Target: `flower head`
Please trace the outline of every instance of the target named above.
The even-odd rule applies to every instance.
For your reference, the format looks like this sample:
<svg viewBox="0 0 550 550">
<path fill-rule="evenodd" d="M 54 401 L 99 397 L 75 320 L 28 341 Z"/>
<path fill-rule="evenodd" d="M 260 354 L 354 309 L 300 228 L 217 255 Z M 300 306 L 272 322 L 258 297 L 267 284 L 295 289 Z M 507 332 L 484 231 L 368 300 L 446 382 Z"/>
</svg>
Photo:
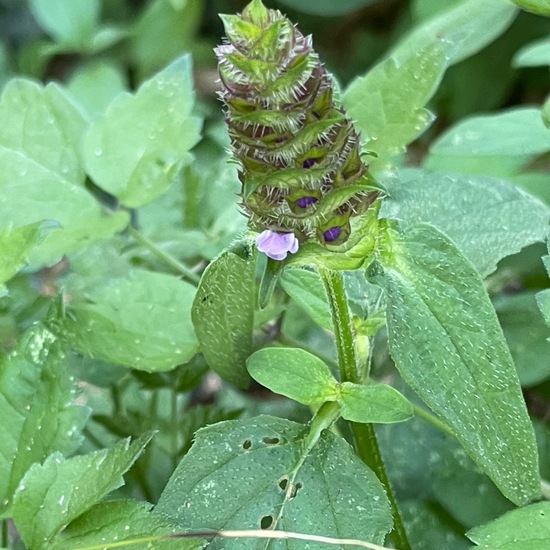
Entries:
<svg viewBox="0 0 550 550">
<path fill-rule="evenodd" d="M 289 252 L 293 254 L 297 252 L 299 245 L 299 241 L 293 233 L 279 233 L 269 230 L 265 230 L 256 238 L 256 244 L 259 251 L 264 253 L 270 258 L 277 260 L 284 260 Z"/>
</svg>

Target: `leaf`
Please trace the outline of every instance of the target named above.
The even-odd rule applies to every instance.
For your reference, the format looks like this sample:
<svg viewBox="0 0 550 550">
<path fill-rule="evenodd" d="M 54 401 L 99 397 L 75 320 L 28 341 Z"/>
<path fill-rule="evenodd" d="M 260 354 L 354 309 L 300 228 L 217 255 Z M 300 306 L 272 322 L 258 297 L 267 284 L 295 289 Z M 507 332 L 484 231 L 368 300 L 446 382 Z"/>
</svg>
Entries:
<svg viewBox="0 0 550 550">
<path fill-rule="evenodd" d="M 392 51 L 390 55 L 396 59 L 397 63 L 401 63 L 410 57 L 411 52 L 417 52 L 431 44 L 437 39 L 448 44 L 452 53 L 450 64 L 455 64 L 464 59 L 473 55 L 485 47 L 506 30 L 516 16 L 518 10 L 511 3 L 492 0 L 466 0 L 454 5 L 413 29 L 408 35 L 404 37 Z"/>
<path fill-rule="evenodd" d="M 446 42 L 441 41 L 418 50 L 414 54 L 398 62 L 393 56 L 379 64 L 365 75 L 354 80 L 347 89 L 343 97 L 343 101 L 349 115 L 353 119 L 365 142 L 365 148 L 383 158 L 401 153 L 404 147 L 424 131 L 431 123 L 434 117 L 424 107 L 436 90 L 447 66 L 450 48 Z"/>
<path fill-rule="evenodd" d="M 67 307 L 67 316 L 62 325 L 64 338 L 72 347 L 82 353 L 108 362 L 151 372 L 169 370 L 190 360 L 199 348 L 191 321 L 191 306 L 195 293 L 193 286 L 172 276 L 135 269 L 126 277 L 111 278 L 105 285 L 96 287 L 83 296 L 74 297 Z"/>
<path fill-rule="evenodd" d="M 393 257 L 384 267 L 372 265 L 371 279 L 386 290 L 388 331 L 390 352 L 403 378 L 432 410 L 446 421 L 469 455 L 492 480 L 507 498 L 519 506 L 539 496 L 538 459 L 533 431 L 521 392 L 514 365 L 497 319 L 482 282 L 472 266 L 446 237 L 427 224 L 410 228 L 391 244 Z"/>
<path fill-rule="evenodd" d="M 0 285 L 10 279 L 21 268 L 26 264 L 29 253 L 35 245 L 40 239 L 44 228 L 43 224 L 37 223 L 15 228 L 0 228 Z"/>
<path fill-rule="evenodd" d="M 197 550 L 205 546 L 205 542 L 199 539 L 162 539 L 167 535 L 177 532 L 174 524 L 162 516 L 150 511 L 152 505 L 144 502 L 130 501 L 111 501 L 99 503 L 73 521 L 55 540 L 49 550 L 63 550 L 101 546 L 109 549 L 116 544 L 121 545 L 125 543 L 133 550 L 147 550 L 153 547 L 163 550 Z"/>
<path fill-rule="evenodd" d="M 536 298 L 538 306 L 541 311 L 547 325 L 550 326 L 550 288 L 537 293 Z M 549 275 L 550 275 L 550 256 L 544 256 L 543 259 L 544 264 Z M 548 249 L 550 253 L 550 240 L 548 243 Z"/>
<path fill-rule="evenodd" d="M 319 405 L 326 401 L 336 401 L 338 384 L 326 364 L 319 358 L 304 350 L 296 348 L 281 348 L 273 347 L 260 349 L 251 355 L 247 361 L 247 368 L 250 374 L 255 380 L 275 393 L 288 397 L 305 405 Z"/>
<path fill-rule="evenodd" d="M 57 261 L 61 256 L 80 247 L 83 243 L 107 237 L 124 228 L 128 221 L 127 213 L 119 212 L 109 216 L 83 186 L 84 174 L 80 159 L 80 143 L 85 127 L 84 119 L 62 88 L 52 83 L 43 88 L 35 83 L 24 79 L 15 79 L 6 86 L 0 100 L 0 118 L 3 122 L 0 128 L 0 212 L 0 227 L 17 227 L 49 220 L 57 222 L 60 228 L 50 231 L 42 243 L 33 250 L 29 258 L 30 265 L 34 268 Z"/>
<path fill-rule="evenodd" d="M 141 85 L 136 94 L 122 93 L 112 102 L 103 117 L 93 122 L 84 140 L 84 154 L 87 170 L 97 185 L 119 199 L 122 204 L 130 208 L 141 207 L 163 194 L 174 181 L 183 163 L 190 158 L 188 152 L 199 141 L 201 120 L 192 115 L 194 100 L 190 56 L 183 56 L 152 78 Z"/>
<path fill-rule="evenodd" d="M 100 13 L 100 0 L 30 0 L 30 7 L 34 17 L 43 29 L 55 38 L 59 42 L 76 45 L 85 43 L 91 36 L 98 22 Z"/>
<path fill-rule="evenodd" d="M 85 109 L 91 120 L 99 117 L 104 113 L 111 102 L 115 97 L 126 89 L 126 84 L 124 76 L 118 66 L 104 62 L 95 61 L 89 63 L 78 70 L 73 74 L 68 84 L 68 90 Z"/>
<path fill-rule="evenodd" d="M 13 519 L 23 540 L 32 550 L 44 548 L 44 543 L 52 540 L 59 531 L 109 493 L 123 484 L 122 476 L 132 465 L 152 438 L 152 434 L 145 434 L 131 443 L 129 439 L 120 442 L 112 448 L 66 459 L 57 453 L 50 455 L 43 464 L 34 464 L 22 480 L 15 495 L 13 507 Z"/>
<path fill-rule="evenodd" d="M 320 326 L 330 331 L 334 330 L 333 329 L 331 316 L 323 285 L 317 273 L 300 269 L 286 269 L 278 280 L 284 291 L 294 300 L 303 307 L 313 320 Z"/>
<path fill-rule="evenodd" d="M 540 109 L 528 107 L 519 107 L 502 112 L 498 114 L 472 117 L 462 121 L 447 131 L 434 142 L 430 148 L 430 155 L 425 164 L 429 169 L 438 168 L 432 164 L 434 157 L 494 156 L 511 156 L 538 155 L 550 150 L 550 131 L 542 124 Z M 461 159 L 457 159 L 457 168 Z"/>
<path fill-rule="evenodd" d="M 539 15 L 546 16 L 550 16 L 550 0 L 512 0 L 516 5 L 525 10 Z"/>
<path fill-rule="evenodd" d="M 255 254 L 246 243 L 223 251 L 204 271 L 193 303 L 192 314 L 193 322 L 202 353 L 210 367 L 224 379 L 240 387 L 246 387 L 249 382 L 245 361 L 252 352 L 252 334 L 255 302 L 256 298 L 255 267 Z"/>
<path fill-rule="evenodd" d="M 546 550 L 550 544 L 550 523 L 547 519 L 550 515 L 550 502 L 540 502 L 529 506 L 511 511 L 490 523 L 476 527 L 468 532 L 467 536 L 475 543 L 481 547 L 491 550 L 503 549 L 508 550 Z"/>
<path fill-rule="evenodd" d="M 4 512 L 11 503 L 12 496 L 21 479 L 32 464 L 42 462 L 50 453 L 57 451 L 69 453 L 75 450 L 81 442 L 80 431 L 86 421 L 88 414 L 87 408 L 71 404 L 74 397 L 75 386 L 68 371 L 65 357 L 54 335 L 44 327 L 36 325 L 21 338 L 17 348 L 0 362 L 0 417 L 2 421 L 2 451 L 0 455 L 0 511 Z"/>
<path fill-rule="evenodd" d="M 376 477 L 354 453 L 345 441 L 326 430 L 310 452 L 304 456 L 304 426 L 279 418 L 262 416 L 250 419 L 224 422 L 199 430 L 194 445 L 178 466 L 161 497 L 155 510 L 178 522 L 183 528 L 242 529 L 270 528 L 329 536 L 355 538 L 382 545 L 386 533 L 391 529 L 391 515 L 384 489 Z M 265 542 L 251 539 L 213 541 L 210 550 L 244 550 L 265 548 Z M 274 549 L 298 550 L 304 543 L 290 541 L 272 543 Z"/>
<path fill-rule="evenodd" d="M 374 3 L 374 0 L 341 0 L 337 3 L 332 0 L 280 0 L 280 3 L 304 13 L 321 16 L 330 17 L 343 15 Z"/>
<path fill-rule="evenodd" d="M 379 384 L 361 385 L 348 382 L 344 382 L 341 386 L 338 402 L 341 406 L 341 414 L 344 419 L 354 422 L 365 423 L 395 423 L 410 419 L 413 415 L 413 410 L 409 401 L 395 389 L 385 384 Z"/>
<path fill-rule="evenodd" d="M 548 339 L 550 332 L 540 312 L 533 292 L 521 292 L 521 293 L 498 296 L 494 303 L 505 336 L 516 366 L 522 387 L 532 386 L 542 382 L 550 376 L 550 346 Z"/>
<path fill-rule="evenodd" d="M 472 262 L 481 275 L 485 277 L 495 270 L 497 263 L 503 258 L 517 252 L 528 245 L 545 239 L 550 219 L 550 209 L 538 200 L 505 181 L 486 176 L 465 175 L 441 173 L 429 174 L 421 172 L 419 178 L 403 183 L 392 183 L 387 186 L 389 197 L 384 199 L 380 217 L 398 220 L 403 230 L 422 222 L 432 224 L 449 237 L 463 254 Z"/>
<path fill-rule="evenodd" d="M 513 66 L 518 68 L 523 67 L 529 67 L 546 66 L 550 65 L 550 41 L 546 38 L 534 41 L 522 47 L 515 55 L 513 61 Z"/>
</svg>

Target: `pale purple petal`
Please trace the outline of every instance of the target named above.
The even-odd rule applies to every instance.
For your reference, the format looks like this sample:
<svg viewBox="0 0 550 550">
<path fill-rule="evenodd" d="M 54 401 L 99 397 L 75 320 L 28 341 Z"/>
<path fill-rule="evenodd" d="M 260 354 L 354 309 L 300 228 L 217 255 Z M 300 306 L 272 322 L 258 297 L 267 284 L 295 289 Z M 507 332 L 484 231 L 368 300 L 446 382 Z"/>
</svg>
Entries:
<svg viewBox="0 0 550 550">
<path fill-rule="evenodd" d="M 265 253 L 270 258 L 277 260 L 284 260 L 289 252 L 293 254 L 297 252 L 299 245 L 298 239 L 296 237 L 293 233 L 279 233 L 269 230 L 265 230 L 256 238 L 256 244 L 259 251 Z"/>
</svg>

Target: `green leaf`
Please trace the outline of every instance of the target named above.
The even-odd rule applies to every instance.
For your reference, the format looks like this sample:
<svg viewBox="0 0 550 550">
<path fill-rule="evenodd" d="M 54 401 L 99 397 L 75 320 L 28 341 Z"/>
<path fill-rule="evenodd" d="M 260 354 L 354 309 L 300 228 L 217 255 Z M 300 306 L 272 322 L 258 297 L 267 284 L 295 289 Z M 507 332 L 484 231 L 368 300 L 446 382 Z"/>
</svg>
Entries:
<svg viewBox="0 0 550 550">
<path fill-rule="evenodd" d="M 547 325 L 550 326 L 550 289 L 547 289 L 538 293 L 536 296 L 538 306 L 541 311 Z M 544 264 L 549 275 L 550 275 L 550 256 L 544 256 L 543 259 Z M 548 243 L 548 249 L 550 253 L 550 240 Z"/>
<path fill-rule="evenodd" d="M 348 382 L 344 382 L 341 386 L 338 402 L 341 407 L 341 416 L 349 421 L 363 423 L 391 423 L 400 422 L 412 418 L 413 414 L 412 406 L 408 400 L 395 389 L 390 386 L 383 384 L 360 385 Z"/>
<path fill-rule="evenodd" d="M 550 0 L 512 0 L 516 5 L 525 10 L 539 15 L 546 16 L 550 16 Z"/>
<path fill-rule="evenodd" d="M 296 348 L 273 348 L 260 349 L 250 356 L 247 361 L 247 367 L 250 374 L 255 380 L 275 393 L 288 397 L 305 405 L 319 405 L 326 401 L 336 401 L 338 384 L 326 364 L 319 358 L 304 350 Z"/>
<path fill-rule="evenodd" d="M 178 530 L 174 524 L 162 516 L 150 511 L 152 505 L 143 502 L 131 501 L 111 501 L 99 503 L 73 521 L 54 541 L 49 550 L 66 550 L 70 548 L 83 548 L 101 546 L 107 549 L 116 544 L 121 545 L 125 543 L 133 550 L 147 550 L 153 547 L 163 550 L 197 550 L 205 546 L 205 542 L 199 539 L 163 539 Z"/>
<path fill-rule="evenodd" d="M 126 89 L 126 84 L 124 76 L 120 68 L 113 64 L 109 64 L 105 62 L 94 61 L 77 70 L 72 76 L 68 84 L 68 90 L 85 109 L 90 119 L 95 119 L 102 115 L 115 97 Z"/>
<path fill-rule="evenodd" d="M 523 387 L 527 387 L 535 385 L 550 377 L 550 346 L 548 339 L 550 332 L 542 317 L 533 292 L 524 292 L 515 294 L 503 294 L 493 302 L 515 363 L 520 381 Z"/>
<path fill-rule="evenodd" d="M 547 99 L 544 104 L 542 109 L 542 113 L 541 114 L 543 122 L 547 128 L 550 128 L 550 99 Z"/>
<path fill-rule="evenodd" d="M 540 109 L 529 107 L 518 107 L 495 115 L 477 116 L 462 121 L 448 130 L 435 141 L 430 148 L 430 155 L 424 165 L 430 169 L 440 169 L 439 165 L 434 165 L 433 157 L 456 157 L 456 169 L 460 170 L 460 157 L 479 156 L 483 157 L 496 156 L 506 157 L 511 156 L 538 155 L 550 150 L 550 130 L 545 127 L 541 119 Z"/>
<path fill-rule="evenodd" d="M 13 519 L 23 540 L 32 550 L 44 548 L 44 543 L 50 542 L 58 532 L 109 493 L 123 484 L 122 476 L 132 465 L 152 438 L 152 434 L 145 434 L 131 443 L 129 439 L 122 441 L 112 448 L 66 459 L 57 453 L 50 455 L 43 464 L 34 464 L 23 478 L 15 495 L 13 507 Z"/>
<path fill-rule="evenodd" d="M 15 228 L 0 228 L 0 285 L 10 279 L 18 270 L 24 266 L 27 261 L 29 253 L 42 236 L 44 225 L 40 223 L 37 223 Z"/>
<path fill-rule="evenodd" d="M 521 392 L 514 365 L 495 314 L 481 279 L 472 266 L 446 237 L 428 225 L 419 225 L 408 230 L 391 244 L 393 257 L 384 267 L 373 265 L 371 272 L 372 279 L 386 290 L 389 346 L 391 354 L 403 378 L 433 411 L 445 420 L 470 456 L 509 500 L 519 505 L 539 496 L 538 459 L 533 431 Z"/>
<path fill-rule="evenodd" d="M 280 3 L 304 13 L 321 16 L 330 17 L 343 15 L 374 3 L 374 0 L 340 0 L 338 3 L 333 0 L 280 0 Z"/>
<path fill-rule="evenodd" d="M 202 276 L 193 305 L 192 314 L 193 322 L 202 353 L 210 367 L 224 379 L 240 387 L 246 387 L 249 382 L 245 361 L 252 351 L 252 335 L 256 294 L 255 271 L 255 254 L 247 244 L 241 244 L 225 251 L 208 265 Z"/>
<path fill-rule="evenodd" d="M 512 4 L 505 1 L 485 0 L 465 0 L 457 5 L 453 5 L 414 29 L 397 44 L 390 54 L 399 64 L 409 58 L 412 52 L 417 52 L 434 42 L 435 38 L 450 45 L 452 54 L 450 63 L 454 64 L 478 52 L 491 42 L 506 30 L 516 16 L 518 10 Z"/>
<path fill-rule="evenodd" d="M 550 544 L 550 523 L 548 519 L 550 515 L 550 502 L 540 502 L 526 507 L 514 510 L 488 524 L 476 527 L 467 533 L 468 537 L 479 546 L 491 550 L 501 549 L 506 550 L 546 550 Z"/>
<path fill-rule="evenodd" d="M 0 128 L 0 192 L 0 227 L 17 227 L 48 220 L 56 221 L 61 228 L 50 231 L 42 243 L 33 250 L 28 260 L 33 268 L 57 261 L 61 256 L 78 248 L 84 243 L 110 236 L 127 225 L 128 215 L 122 211 L 109 216 L 83 186 L 84 174 L 80 159 L 80 143 L 85 127 L 85 122 L 81 114 L 61 87 L 53 84 L 43 87 L 29 80 L 15 79 L 6 86 L 0 100 L 0 118 L 3 122 Z"/>
<path fill-rule="evenodd" d="M 118 198 L 127 207 L 136 208 L 146 204 L 163 194 L 174 181 L 183 163 L 189 160 L 189 150 L 199 141 L 201 120 L 191 115 L 194 102 L 190 56 L 183 56 L 152 78 L 140 86 L 136 94 L 122 93 L 113 101 L 103 116 L 92 124 L 84 139 L 84 154 L 87 170 L 97 185 Z"/>
<path fill-rule="evenodd" d="M 546 38 L 532 42 L 522 47 L 516 54 L 513 60 L 513 65 L 516 67 L 525 67 L 550 66 L 550 41 Z"/>
<path fill-rule="evenodd" d="M 384 489 L 376 477 L 355 454 L 345 441 L 326 430 L 308 455 L 304 448 L 305 426 L 278 418 L 261 416 L 250 419 L 224 422 L 199 430 L 194 445 L 175 471 L 160 499 L 155 510 L 175 520 L 185 529 L 204 528 L 205 524 L 211 529 L 256 529 L 263 527 L 320 535 L 355 538 L 382 545 L 386 533 L 391 529 L 391 515 Z M 247 539 L 235 540 L 226 539 L 222 542 L 213 539 L 209 547 L 213 550 L 247 550 L 265 548 L 265 542 Z M 283 546 L 293 549 L 303 548 L 303 544 L 286 541 Z"/>
<path fill-rule="evenodd" d="M 61 43 L 79 45 L 88 41 L 98 23 L 100 12 L 100 0 L 30 0 L 30 7 L 33 14 L 40 26 L 54 38 Z"/>
<path fill-rule="evenodd" d="M 69 453 L 75 450 L 81 442 L 80 431 L 88 416 L 88 409 L 70 404 L 74 398 L 75 385 L 70 376 L 64 355 L 54 335 L 42 326 L 37 325 L 22 337 L 16 349 L 0 361 L 0 417 L 2 421 L 2 451 L 0 455 L 0 511 L 4 512 L 6 507 L 10 505 L 13 494 L 22 477 L 32 464 L 41 462 L 53 451 Z"/>
<path fill-rule="evenodd" d="M 111 278 L 105 285 L 96 287 L 83 296 L 76 296 L 67 306 L 67 317 L 62 323 L 64 339 L 81 353 L 112 363 L 147 371 L 166 371 L 186 362 L 199 350 L 191 319 L 191 306 L 195 293 L 193 286 L 172 276 L 140 270 L 133 270 L 128 277 Z"/>
<path fill-rule="evenodd" d="M 495 270 L 497 263 L 503 258 L 517 252 L 527 245 L 546 239 L 550 217 L 550 209 L 538 200 L 505 181 L 485 176 L 438 173 L 432 174 L 420 173 L 419 178 L 405 183 L 395 182 L 387 186 L 389 197 L 383 201 L 380 217 L 399 220 L 401 227 L 405 229 L 422 222 L 427 222 L 445 233 L 474 265 L 484 278 Z"/>
<path fill-rule="evenodd" d="M 323 285 L 317 273 L 300 269 L 286 269 L 278 280 L 284 291 L 293 299 L 304 308 L 314 321 L 320 326 L 330 331 L 333 331 L 332 320 Z"/>
<path fill-rule="evenodd" d="M 401 153 L 404 147 L 424 131 L 431 123 L 434 117 L 424 107 L 435 91 L 447 66 L 449 54 L 449 44 L 441 41 L 418 50 L 413 54 L 399 62 L 393 56 L 382 62 L 364 76 L 353 81 L 344 93 L 343 101 L 348 113 L 360 131 L 365 142 L 365 148 L 383 158 Z"/>
</svg>

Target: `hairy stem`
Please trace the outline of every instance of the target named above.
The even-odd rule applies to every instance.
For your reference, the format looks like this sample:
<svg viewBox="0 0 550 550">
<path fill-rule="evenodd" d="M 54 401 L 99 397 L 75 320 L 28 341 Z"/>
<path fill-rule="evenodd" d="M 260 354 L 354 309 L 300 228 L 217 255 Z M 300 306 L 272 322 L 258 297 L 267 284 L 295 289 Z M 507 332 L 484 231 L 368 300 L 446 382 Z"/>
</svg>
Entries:
<svg viewBox="0 0 550 550">
<path fill-rule="evenodd" d="M 163 251 L 159 246 L 137 230 L 129 225 L 128 230 L 129 234 L 138 242 L 171 267 L 182 275 L 185 279 L 197 286 L 200 280 L 200 276 L 185 265 L 169 254 Z"/>
<path fill-rule="evenodd" d="M 343 278 L 340 272 L 322 268 L 318 270 L 327 295 L 333 323 L 338 359 L 342 382 L 362 383 L 362 373 L 356 357 L 352 324 L 347 302 Z M 394 523 L 394 527 L 390 535 L 392 542 L 401 550 L 410 550 L 410 547 L 394 494 L 389 481 L 372 424 L 366 424 L 350 423 L 358 456 L 372 469 L 385 488 L 391 507 Z"/>
</svg>

